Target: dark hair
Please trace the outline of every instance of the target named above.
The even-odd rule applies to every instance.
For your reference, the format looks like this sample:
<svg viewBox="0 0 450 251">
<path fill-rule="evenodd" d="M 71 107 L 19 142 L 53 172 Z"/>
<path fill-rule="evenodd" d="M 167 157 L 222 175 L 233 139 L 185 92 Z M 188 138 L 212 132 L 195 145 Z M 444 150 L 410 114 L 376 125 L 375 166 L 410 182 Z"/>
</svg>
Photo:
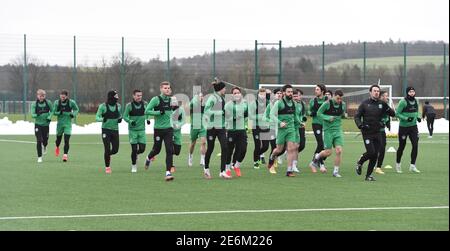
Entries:
<svg viewBox="0 0 450 251">
<path fill-rule="evenodd" d="M 291 88 L 293 88 L 292 85 L 288 84 L 287 84 L 282 87 L 282 91 L 284 92 L 289 88 L 293 89 Z"/>
<path fill-rule="evenodd" d="M 294 96 L 295 95 L 299 94 L 299 90 L 298 89 L 294 89 L 293 92 Z"/>
<path fill-rule="evenodd" d="M 134 95 L 139 92 L 142 93 L 142 91 L 138 89 L 136 89 L 133 91 L 133 95 Z"/>
<path fill-rule="evenodd" d="M 283 91 L 279 88 L 277 88 L 273 90 L 273 93 L 276 94 L 277 92 L 281 92 Z"/>
<path fill-rule="evenodd" d="M 343 91 L 339 89 L 335 91 L 334 95 L 337 96 L 343 97 L 344 95 Z"/>
<path fill-rule="evenodd" d="M 429 101 L 425 101 L 425 104 L 428 105 L 429 103 Z"/>
<path fill-rule="evenodd" d="M 374 84 L 370 86 L 369 90 L 371 93 L 372 89 L 376 87 L 376 88 L 381 89 L 379 85 L 375 84 Z"/>
<path fill-rule="evenodd" d="M 322 92 L 323 95 L 326 91 L 326 86 L 323 84 L 317 84 L 316 86 L 320 88 Z"/>
<path fill-rule="evenodd" d="M 160 83 L 160 87 L 164 86 L 165 85 L 169 85 L 170 87 L 170 82 L 166 81 L 164 81 Z"/>
<path fill-rule="evenodd" d="M 238 87 L 236 86 L 232 88 L 231 93 L 235 92 L 233 91 L 236 90 L 240 90 L 238 91 L 242 93 L 241 89 Z"/>
<path fill-rule="evenodd" d="M 65 95 L 68 96 L 68 91 L 64 89 L 60 92 L 61 95 Z"/>
<path fill-rule="evenodd" d="M 384 95 L 384 94 L 388 92 L 384 90 L 381 90 L 380 92 L 380 96 Z"/>
<path fill-rule="evenodd" d="M 304 94 L 302 90 L 301 89 L 297 89 L 300 94 L 303 95 Z"/>
<path fill-rule="evenodd" d="M 333 96 L 333 92 L 331 90 L 327 90 L 326 89 L 325 94 L 328 93 L 332 96 Z"/>
</svg>

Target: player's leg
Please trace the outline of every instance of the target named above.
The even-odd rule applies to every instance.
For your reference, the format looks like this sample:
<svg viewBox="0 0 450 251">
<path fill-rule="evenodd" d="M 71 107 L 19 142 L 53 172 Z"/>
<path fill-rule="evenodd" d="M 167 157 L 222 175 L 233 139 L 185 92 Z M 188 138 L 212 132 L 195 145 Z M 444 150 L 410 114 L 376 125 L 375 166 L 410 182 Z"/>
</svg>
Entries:
<svg viewBox="0 0 450 251">
<path fill-rule="evenodd" d="M 227 144 L 228 152 L 227 151 L 225 170 L 227 175 L 230 176 L 231 176 L 231 164 L 233 153 L 234 151 L 235 153 L 235 148 L 236 144 L 235 139 L 236 141 L 235 132 L 233 131 L 228 131 L 227 134 L 227 141 L 226 139 Z"/>
<path fill-rule="evenodd" d="M 111 133 L 109 133 L 107 129 L 102 129 L 102 140 L 104 148 L 104 156 L 105 172 L 107 173 L 111 173 L 110 165 L 111 145 Z"/>
<path fill-rule="evenodd" d="M 193 164 L 193 155 L 198 136 L 198 129 L 193 129 L 191 125 L 190 136 L 190 143 L 188 159 L 188 165 L 190 168 Z"/>
<path fill-rule="evenodd" d="M 148 155 L 146 159 L 145 166 L 146 171 L 149 167 L 155 156 L 159 154 L 161 150 L 162 145 L 163 133 L 162 129 L 154 129 L 154 143 L 152 149 Z"/>
<path fill-rule="evenodd" d="M 206 137 L 206 130 L 203 130 L 203 133 L 200 134 L 200 164 L 201 166 L 205 166 L 205 162 L 206 146 L 207 142 Z"/>
<path fill-rule="evenodd" d="M 221 177 L 226 179 L 231 178 L 229 175 L 226 175 L 225 170 L 226 161 L 226 157 L 228 153 L 227 142 L 226 130 L 224 129 L 218 129 L 217 132 L 217 137 L 219 141 L 221 149 L 221 164 L 220 169 L 221 173 Z"/>
<path fill-rule="evenodd" d="M 234 165 L 234 170 L 236 174 L 236 176 L 240 177 L 241 175 L 241 170 L 240 168 L 243 161 L 245 157 L 247 150 L 247 146 L 248 144 L 247 139 L 247 135 L 245 131 L 239 131 L 237 137 L 239 140 L 237 142 L 235 154 L 236 161 Z"/>
<path fill-rule="evenodd" d="M 45 154 L 47 153 L 47 149 L 49 137 L 49 126 L 43 126 L 42 129 L 42 144 L 43 148 L 42 149 L 42 153 Z"/>
<path fill-rule="evenodd" d="M 357 162 L 356 171 L 358 175 L 361 175 L 362 171 L 362 166 L 366 161 L 371 159 L 375 153 L 376 154 L 377 154 L 376 150 L 374 147 L 372 140 L 373 135 L 363 135 L 363 142 L 366 150 L 367 151 L 363 153 Z M 378 155 L 374 156 L 377 157 L 377 156 Z"/>
<path fill-rule="evenodd" d="M 386 134 L 385 132 L 381 132 L 380 136 L 381 138 L 381 147 L 378 154 L 376 167 L 375 172 L 375 173 L 380 174 L 385 174 L 382 169 L 383 162 L 384 160 L 386 144 Z"/>
<path fill-rule="evenodd" d="M 337 145 L 337 143 L 336 142 L 335 152 L 336 156 L 334 162 L 333 178 L 334 177 L 340 178 L 342 177 L 339 172 L 340 167 L 342 159 L 343 148 L 341 145 Z"/>
<path fill-rule="evenodd" d="M 305 148 L 306 144 L 305 127 L 300 127 L 302 128 L 299 128 L 300 139 L 298 151 L 299 153 L 303 151 Z"/>
<path fill-rule="evenodd" d="M 320 171 L 323 173 L 327 172 L 326 168 L 320 165 L 322 164 L 324 159 L 331 155 L 332 151 L 334 136 L 334 132 L 330 130 L 324 130 L 322 134 L 323 136 L 323 144 L 324 150 L 320 151 L 320 152 L 315 154 L 313 159 L 310 164 L 310 167 L 313 173 L 317 173 L 317 168 L 320 168 Z"/>
<path fill-rule="evenodd" d="M 375 181 L 375 180 L 372 175 L 372 173 L 376 164 L 379 150 L 380 150 L 381 146 L 380 134 L 379 133 L 371 136 L 369 144 L 365 144 L 370 146 L 366 149 L 368 149 L 369 155 L 369 162 L 366 174 L 366 176 L 365 180 L 368 181 Z"/>
<path fill-rule="evenodd" d="M 417 126 L 413 127 L 411 127 L 409 133 L 408 133 L 412 146 L 411 155 L 411 159 L 410 168 L 409 170 L 416 173 L 420 173 L 420 172 L 416 167 L 416 161 L 418 153 L 418 149 L 419 135 Z"/>
<path fill-rule="evenodd" d="M 163 129 L 163 135 L 162 140 L 164 141 L 166 156 L 166 172 L 165 179 L 166 181 L 170 181 L 174 178 L 172 174 L 174 171 L 175 173 L 175 168 L 173 164 L 173 158 L 174 140 L 173 142 L 174 137 L 174 133 L 172 128 L 168 128 L 170 129 Z"/>
<path fill-rule="evenodd" d="M 64 134 L 64 147 L 63 151 L 64 151 L 63 157 L 63 161 L 66 162 L 68 161 L 68 154 L 70 147 L 70 139 L 71 135 L 69 134 Z"/>
<path fill-rule="evenodd" d="M 398 139 L 399 141 L 399 146 L 397 150 L 396 157 L 396 169 L 397 173 L 402 173 L 401 166 L 401 159 L 406 145 L 407 137 L 407 128 L 403 127 L 399 127 Z"/>
<path fill-rule="evenodd" d="M 205 168 L 205 177 L 210 179 L 209 170 L 210 158 L 214 150 L 215 143 L 216 133 L 215 134 L 216 129 L 208 129 L 207 132 L 207 150 L 205 156 L 205 165 L 204 170 Z M 207 171 L 209 172 L 206 173 L 206 170 Z M 207 177 L 208 175 L 209 177 Z M 223 153 L 222 154 L 223 156 Z"/>
<path fill-rule="evenodd" d="M 297 144 L 296 139 L 292 139 L 292 138 L 288 140 L 286 146 L 287 150 L 287 169 L 286 176 L 291 177 L 295 176 L 295 174 L 293 172 L 293 165 L 294 159 L 297 153 Z M 292 133 L 293 137 L 295 138 L 295 133 Z"/>
<path fill-rule="evenodd" d="M 61 125 L 57 124 L 56 132 L 55 149 L 55 156 L 58 157 L 60 153 L 60 148 L 59 148 L 62 141 L 63 135 L 63 131 L 61 127 L 62 127 Z"/>
<path fill-rule="evenodd" d="M 37 154 L 38 158 L 38 162 L 42 162 L 42 148 L 43 140 L 42 131 L 42 127 L 38 125 L 35 125 L 35 129 L 36 145 Z"/>
<path fill-rule="evenodd" d="M 260 134 L 258 129 L 256 128 L 254 129 L 252 129 L 252 134 L 254 142 L 254 148 L 253 155 L 254 167 L 255 169 L 259 169 L 260 159 L 261 150 L 262 146 L 262 142 L 260 138 Z"/>
</svg>

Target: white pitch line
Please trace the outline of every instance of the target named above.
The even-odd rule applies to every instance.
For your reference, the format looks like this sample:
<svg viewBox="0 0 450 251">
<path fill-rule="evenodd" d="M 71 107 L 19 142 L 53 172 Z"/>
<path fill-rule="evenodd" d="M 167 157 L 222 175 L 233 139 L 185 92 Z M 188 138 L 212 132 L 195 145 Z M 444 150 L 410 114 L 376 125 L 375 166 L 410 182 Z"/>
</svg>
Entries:
<svg viewBox="0 0 450 251">
<path fill-rule="evenodd" d="M 71 215 L 29 216 L 7 217 L 0 217 L 0 220 L 11 220 L 44 219 L 53 219 L 76 218 L 89 218 L 112 217 L 119 217 L 142 216 L 153 216 L 176 215 L 187 215 L 210 214 L 222 214 L 245 213 L 262 213 L 285 212 L 317 212 L 340 211 L 362 211 L 385 210 L 416 210 L 439 209 L 449 209 L 449 206 L 430 206 L 428 207 L 382 207 L 360 208 L 328 208 L 306 209 L 279 209 L 257 210 L 233 210 L 211 211 L 196 211 L 188 212 L 190 211 L 180 212 L 161 212 L 139 213 L 106 214 L 99 214 L 77 215 Z"/>
</svg>

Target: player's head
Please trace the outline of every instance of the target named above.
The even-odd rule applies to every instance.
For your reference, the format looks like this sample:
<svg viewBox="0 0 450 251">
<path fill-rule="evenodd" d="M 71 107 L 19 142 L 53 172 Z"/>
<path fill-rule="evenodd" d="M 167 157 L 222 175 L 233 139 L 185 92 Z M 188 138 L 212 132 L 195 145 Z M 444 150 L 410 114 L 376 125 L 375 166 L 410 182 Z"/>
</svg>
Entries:
<svg viewBox="0 0 450 251">
<path fill-rule="evenodd" d="M 41 89 L 38 89 L 36 93 L 37 97 L 37 98 L 41 103 L 44 99 L 45 101 L 46 95 L 46 94 L 45 90 Z"/>
<path fill-rule="evenodd" d="M 267 98 L 266 91 L 266 89 L 264 88 L 260 88 L 258 91 L 258 97 L 259 99 L 263 99 Z"/>
<path fill-rule="evenodd" d="M 379 85 L 375 84 L 374 84 L 370 86 L 369 91 L 370 97 L 373 99 L 377 99 L 375 100 L 379 99 L 380 92 L 380 88 Z"/>
<path fill-rule="evenodd" d="M 138 89 L 135 89 L 133 92 L 133 100 L 136 102 L 141 102 L 142 100 L 142 91 Z"/>
<path fill-rule="evenodd" d="M 387 91 L 381 90 L 380 92 L 379 99 L 384 102 L 387 103 L 388 103 L 389 99 L 389 96 Z"/>
<path fill-rule="evenodd" d="M 341 104 L 343 99 L 344 94 L 342 90 L 336 90 L 334 94 L 334 99 L 337 104 Z"/>
<path fill-rule="evenodd" d="M 275 99 L 277 100 L 281 100 L 283 96 L 283 93 L 281 89 L 280 88 L 276 88 L 276 90 L 275 88 L 273 92 L 275 95 Z"/>
<path fill-rule="evenodd" d="M 219 93 L 221 95 L 225 95 L 226 91 L 226 87 L 225 82 L 221 81 L 215 81 L 213 82 L 212 83 L 213 87 L 215 92 Z"/>
<path fill-rule="evenodd" d="M 314 93 L 316 97 L 320 97 L 323 96 L 326 90 L 326 86 L 323 84 L 317 84 L 315 88 Z"/>
<path fill-rule="evenodd" d="M 165 81 L 160 84 L 160 88 L 161 94 L 165 95 L 166 96 L 170 96 L 172 93 L 171 85 L 170 82 L 166 81 Z"/>
<path fill-rule="evenodd" d="M 294 101 L 297 102 L 301 101 L 300 100 L 299 95 L 299 90 L 297 89 L 296 88 L 293 92 L 293 96 L 292 96 Z"/>
<path fill-rule="evenodd" d="M 231 91 L 233 96 L 233 100 L 236 101 L 240 101 L 242 99 L 242 95 L 241 90 L 239 87 L 233 87 Z"/>
<path fill-rule="evenodd" d="M 61 101 L 63 102 L 67 100 L 68 98 L 68 91 L 63 89 L 60 93 L 60 94 L 59 96 Z"/>
<path fill-rule="evenodd" d="M 292 99 L 293 93 L 293 89 L 292 85 L 286 84 L 288 85 L 284 85 L 282 89 L 283 92 L 285 96 L 288 100 Z"/>
<path fill-rule="evenodd" d="M 332 91 L 330 90 L 326 90 L 324 95 L 326 96 L 328 100 L 332 99 L 333 95 Z"/>
<path fill-rule="evenodd" d="M 302 100 L 304 92 L 303 94 L 303 91 L 301 89 L 297 89 L 298 91 L 299 100 Z"/>
<path fill-rule="evenodd" d="M 118 102 L 119 98 L 118 92 L 116 90 L 112 90 L 108 92 L 107 97 L 107 103 L 110 105 L 114 105 Z"/>
<path fill-rule="evenodd" d="M 416 94 L 415 91 L 414 87 L 410 86 L 409 85 L 406 89 L 406 92 L 407 98 L 412 99 L 414 99 Z"/>
</svg>

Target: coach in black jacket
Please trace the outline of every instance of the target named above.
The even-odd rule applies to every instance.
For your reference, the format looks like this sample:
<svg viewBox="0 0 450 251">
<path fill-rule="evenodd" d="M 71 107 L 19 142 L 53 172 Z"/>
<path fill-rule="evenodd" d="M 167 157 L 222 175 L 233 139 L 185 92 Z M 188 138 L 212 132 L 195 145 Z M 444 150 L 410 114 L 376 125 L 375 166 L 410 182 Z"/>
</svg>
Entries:
<svg viewBox="0 0 450 251">
<path fill-rule="evenodd" d="M 382 140 L 381 141 L 380 129 L 385 126 L 381 119 L 386 113 L 393 118 L 395 115 L 395 111 L 390 108 L 389 105 L 379 99 L 380 89 L 379 85 L 373 85 L 369 88 L 370 98 L 362 102 L 359 107 L 354 119 L 357 126 L 361 131 L 366 151 L 360 158 L 357 163 L 356 171 L 358 175 L 361 175 L 363 163 L 369 159 L 369 163 L 365 180 L 368 181 L 375 181 L 374 177 L 371 175 L 376 164 L 378 153 L 381 148 Z"/>
</svg>

